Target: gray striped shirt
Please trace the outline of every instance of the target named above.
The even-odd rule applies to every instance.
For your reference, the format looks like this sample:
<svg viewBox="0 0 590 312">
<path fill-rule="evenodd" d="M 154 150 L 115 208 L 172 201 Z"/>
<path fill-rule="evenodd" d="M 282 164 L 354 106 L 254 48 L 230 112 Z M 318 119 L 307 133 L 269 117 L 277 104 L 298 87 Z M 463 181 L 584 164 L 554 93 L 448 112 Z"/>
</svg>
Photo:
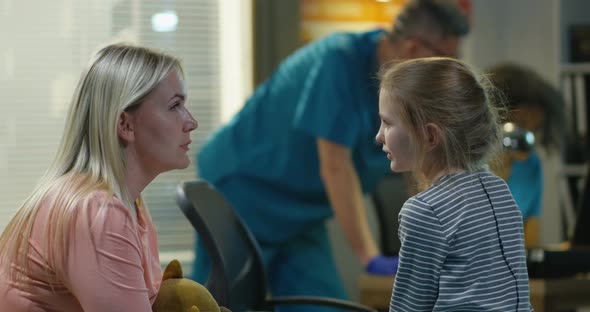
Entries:
<svg viewBox="0 0 590 312">
<path fill-rule="evenodd" d="M 505 182 L 498 177 L 486 171 L 471 173 L 460 173 L 448 175 L 440 179 L 431 187 L 408 200 L 399 213 L 399 235 L 401 242 L 399 269 L 395 281 L 390 307 L 390 311 L 531 311 L 522 221 L 521 214 Z"/>
</svg>

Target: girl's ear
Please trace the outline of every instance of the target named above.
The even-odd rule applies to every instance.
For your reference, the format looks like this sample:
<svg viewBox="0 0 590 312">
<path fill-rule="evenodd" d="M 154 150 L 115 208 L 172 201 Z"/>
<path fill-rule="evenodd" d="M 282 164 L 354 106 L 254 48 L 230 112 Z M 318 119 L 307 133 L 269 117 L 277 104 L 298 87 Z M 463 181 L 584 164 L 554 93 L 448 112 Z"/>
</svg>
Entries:
<svg viewBox="0 0 590 312">
<path fill-rule="evenodd" d="M 129 143 L 134 141 L 134 119 L 131 114 L 127 112 L 123 112 L 120 117 L 117 126 L 117 133 L 119 137 L 124 143 L 125 145 Z"/>
<path fill-rule="evenodd" d="M 433 123 L 428 123 L 427 125 L 426 123 L 427 144 L 427 151 L 429 152 L 435 149 L 440 144 L 441 138 L 441 130 L 439 126 Z"/>
</svg>

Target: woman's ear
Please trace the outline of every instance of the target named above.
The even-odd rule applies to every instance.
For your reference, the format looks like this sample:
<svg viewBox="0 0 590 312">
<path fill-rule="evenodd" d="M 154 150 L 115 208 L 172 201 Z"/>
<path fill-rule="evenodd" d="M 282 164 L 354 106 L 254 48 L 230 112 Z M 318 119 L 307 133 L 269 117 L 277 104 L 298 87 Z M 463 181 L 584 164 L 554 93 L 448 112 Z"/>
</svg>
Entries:
<svg viewBox="0 0 590 312">
<path fill-rule="evenodd" d="M 427 144 L 427 151 L 431 151 L 435 149 L 440 143 L 441 139 L 441 130 L 439 126 L 433 123 L 428 123 L 427 125 L 426 123 Z"/>
<path fill-rule="evenodd" d="M 120 139 L 126 144 L 134 141 L 134 126 L 133 121 L 134 123 L 133 116 L 127 112 L 123 112 L 120 116 L 117 126 L 117 133 Z"/>
<path fill-rule="evenodd" d="M 405 58 L 408 59 L 416 58 L 417 56 L 418 46 L 416 41 L 411 39 L 406 39 L 402 41 L 400 54 Z"/>
</svg>

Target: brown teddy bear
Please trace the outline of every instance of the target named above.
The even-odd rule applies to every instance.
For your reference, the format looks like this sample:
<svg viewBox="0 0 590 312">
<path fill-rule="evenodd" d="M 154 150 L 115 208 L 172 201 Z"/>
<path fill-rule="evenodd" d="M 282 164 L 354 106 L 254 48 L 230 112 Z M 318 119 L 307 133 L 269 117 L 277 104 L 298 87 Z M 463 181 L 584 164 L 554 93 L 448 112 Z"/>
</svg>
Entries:
<svg viewBox="0 0 590 312">
<path fill-rule="evenodd" d="M 189 279 L 183 278 L 183 274 L 181 266 L 178 260 L 174 259 L 167 266 L 164 272 L 161 287 L 152 308 L 153 312 L 232 312 L 224 307 L 219 307 L 216 301 L 205 287 L 198 283 Z"/>
</svg>

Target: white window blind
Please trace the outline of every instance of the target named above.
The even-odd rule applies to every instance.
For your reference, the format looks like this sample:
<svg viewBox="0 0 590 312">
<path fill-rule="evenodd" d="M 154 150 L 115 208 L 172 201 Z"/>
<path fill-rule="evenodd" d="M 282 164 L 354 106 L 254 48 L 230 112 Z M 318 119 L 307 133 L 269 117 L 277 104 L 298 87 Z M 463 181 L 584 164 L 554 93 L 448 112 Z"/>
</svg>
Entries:
<svg viewBox="0 0 590 312">
<path fill-rule="evenodd" d="M 106 44 L 123 41 L 153 47 L 181 58 L 185 70 L 189 109 L 199 122 L 199 128 L 192 135 L 193 142 L 189 154 L 193 161 L 202 142 L 220 122 L 219 53 L 219 5 L 218 0 L 30 0 L 0 0 L 0 115 L 0 230 L 3 230 L 12 215 L 32 189 L 53 158 L 63 129 L 65 116 L 76 82 L 91 56 Z M 143 193 L 158 230 L 160 249 L 164 263 L 169 253 L 175 257 L 192 254 L 194 235 L 191 227 L 175 204 L 175 189 L 180 181 L 196 178 L 195 166 L 191 165 L 188 169 L 169 172 L 158 177 Z M 161 27 L 170 31 L 157 32 L 153 27 Z M 164 12 L 156 18 L 153 25 L 153 16 Z"/>
</svg>

